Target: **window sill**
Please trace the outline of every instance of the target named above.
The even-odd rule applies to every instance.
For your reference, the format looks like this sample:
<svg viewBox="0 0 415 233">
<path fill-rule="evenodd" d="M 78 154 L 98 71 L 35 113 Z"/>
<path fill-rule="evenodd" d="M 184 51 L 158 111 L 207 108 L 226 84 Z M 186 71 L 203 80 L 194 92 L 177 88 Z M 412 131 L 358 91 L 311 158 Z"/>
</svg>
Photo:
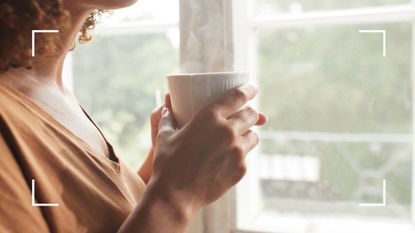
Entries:
<svg viewBox="0 0 415 233">
<path fill-rule="evenodd" d="M 364 217 L 342 216 L 315 216 L 305 217 L 293 214 L 289 215 L 283 215 L 268 211 L 263 211 L 250 223 L 241 225 L 239 229 L 232 231 L 235 233 L 310 233 L 348 233 L 352 232 L 357 233 L 365 233 L 369 232 L 384 233 L 398 232 L 401 233 L 415 233 L 415 225 L 409 221 L 403 221 L 390 218 L 372 218 Z"/>
</svg>

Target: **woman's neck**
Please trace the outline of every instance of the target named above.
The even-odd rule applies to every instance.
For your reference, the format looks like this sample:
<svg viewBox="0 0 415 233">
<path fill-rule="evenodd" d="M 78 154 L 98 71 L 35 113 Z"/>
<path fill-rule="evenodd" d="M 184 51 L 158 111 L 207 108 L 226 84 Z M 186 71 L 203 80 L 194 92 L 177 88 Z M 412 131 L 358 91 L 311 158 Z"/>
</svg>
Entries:
<svg viewBox="0 0 415 233">
<path fill-rule="evenodd" d="M 15 87 L 22 90 L 28 90 L 37 86 L 51 83 L 57 85 L 60 89 L 64 90 L 62 79 L 62 72 L 64 60 L 67 54 L 71 49 L 81 27 L 89 15 L 92 10 L 80 9 L 75 9 L 69 6 L 65 8 L 70 12 L 70 25 L 64 28 L 57 28 L 59 31 L 59 44 L 57 52 L 53 56 L 43 57 L 35 57 L 32 62 L 32 67 L 30 70 L 22 67 L 20 68 L 11 69 L 0 77 L 1 80 L 6 82 L 11 86 Z"/>
</svg>

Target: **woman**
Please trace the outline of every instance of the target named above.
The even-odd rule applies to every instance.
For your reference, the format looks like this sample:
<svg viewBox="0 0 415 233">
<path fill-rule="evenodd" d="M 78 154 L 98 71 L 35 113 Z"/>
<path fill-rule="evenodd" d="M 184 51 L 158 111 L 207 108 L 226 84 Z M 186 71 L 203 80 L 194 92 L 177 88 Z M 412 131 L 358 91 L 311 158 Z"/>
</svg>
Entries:
<svg viewBox="0 0 415 233">
<path fill-rule="evenodd" d="M 137 174 L 129 169 L 117 156 L 96 125 L 62 84 L 61 73 L 65 55 L 72 47 L 76 36 L 81 31 L 80 41 L 89 41 L 88 29 L 93 28 L 95 9 L 109 10 L 134 4 L 134 0 L 2 0 L 0 4 L 0 157 L 0 232 L 20 233 L 24 232 L 39 233 L 53 232 L 136 233 L 183 232 L 194 214 L 200 209 L 218 198 L 241 179 L 246 169 L 244 157 L 258 142 L 258 136 L 249 129 L 254 125 L 263 125 L 267 117 L 247 107 L 237 111 L 256 95 L 256 87 L 246 85 L 232 91 L 220 100 L 204 109 L 184 128 L 176 130 L 170 108 L 170 100 L 167 95 L 165 106 L 156 110 L 151 117 L 153 146 L 146 161 Z M 59 34 L 37 34 L 36 39 L 36 57 L 31 57 L 31 31 L 35 29 L 59 29 Z M 53 203 L 59 206 L 43 206 Z"/>
</svg>

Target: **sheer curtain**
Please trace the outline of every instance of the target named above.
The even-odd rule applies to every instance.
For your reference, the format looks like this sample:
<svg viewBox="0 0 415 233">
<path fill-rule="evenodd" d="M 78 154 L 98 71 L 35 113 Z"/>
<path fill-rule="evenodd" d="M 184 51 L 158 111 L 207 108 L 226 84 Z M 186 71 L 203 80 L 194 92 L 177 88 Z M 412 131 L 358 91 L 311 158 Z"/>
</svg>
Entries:
<svg viewBox="0 0 415 233">
<path fill-rule="evenodd" d="M 208 72 L 233 71 L 233 51 L 232 10 L 232 0 L 213 0 L 209 1 L 203 0 L 182 0 L 180 3 L 180 33 L 181 37 L 180 58 L 181 68 L 182 72 Z M 230 233 L 235 226 L 235 207 L 234 209 L 235 194 L 233 190 L 222 198 L 209 206 L 203 209 L 194 220 L 188 231 L 190 233 Z"/>
</svg>

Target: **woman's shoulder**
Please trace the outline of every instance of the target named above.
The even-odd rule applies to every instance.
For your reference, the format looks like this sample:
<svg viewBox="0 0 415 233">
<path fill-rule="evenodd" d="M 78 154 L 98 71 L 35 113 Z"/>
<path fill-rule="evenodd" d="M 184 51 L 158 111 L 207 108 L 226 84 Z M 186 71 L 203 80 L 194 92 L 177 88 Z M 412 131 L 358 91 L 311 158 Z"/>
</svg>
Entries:
<svg viewBox="0 0 415 233">
<path fill-rule="evenodd" d="M 4 120 L 3 118 L 7 117 L 12 112 L 15 110 L 14 108 L 16 105 L 15 99 L 10 94 L 8 88 L 5 87 L 5 83 L 4 85 L 0 80 L 0 117 L 3 121 Z"/>
<path fill-rule="evenodd" d="M 10 106 L 11 105 L 16 102 L 16 98 L 18 97 L 14 92 L 11 87 L 7 86 L 9 85 L 5 83 L 1 80 L 0 81 L 0 111 L 3 110 L 7 110 Z"/>
<path fill-rule="evenodd" d="M 16 98 L 10 91 L 8 87 L 0 81 L 0 116 L 4 117 L 4 116 L 8 115 L 13 112 L 17 110 L 18 105 L 20 105 Z"/>
<path fill-rule="evenodd" d="M 9 87 L 0 80 L 0 130 L 3 132 L 7 128 L 19 129 L 19 131 L 22 127 L 26 128 L 31 126 L 30 125 L 34 124 L 33 119 L 34 119 L 33 112 L 25 102 L 25 101 L 22 97 Z"/>
</svg>

